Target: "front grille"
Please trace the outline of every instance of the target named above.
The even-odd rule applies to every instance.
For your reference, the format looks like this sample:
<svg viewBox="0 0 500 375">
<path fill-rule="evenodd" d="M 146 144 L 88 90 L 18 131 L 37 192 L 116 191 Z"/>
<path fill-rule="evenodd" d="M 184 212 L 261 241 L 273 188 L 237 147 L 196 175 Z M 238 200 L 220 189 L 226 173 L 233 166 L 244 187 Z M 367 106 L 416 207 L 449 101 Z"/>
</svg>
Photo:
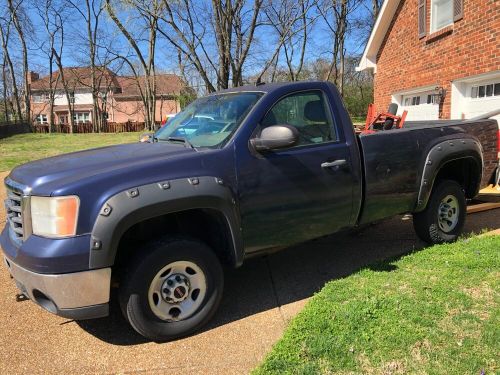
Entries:
<svg viewBox="0 0 500 375">
<path fill-rule="evenodd" d="M 10 231 L 12 238 L 20 241 L 24 239 L 23 216 L 22 199 L 22 194 L 7 187 L 7 197 L 6 201 L 7 221 L 10 227 Z"/>
</svg>

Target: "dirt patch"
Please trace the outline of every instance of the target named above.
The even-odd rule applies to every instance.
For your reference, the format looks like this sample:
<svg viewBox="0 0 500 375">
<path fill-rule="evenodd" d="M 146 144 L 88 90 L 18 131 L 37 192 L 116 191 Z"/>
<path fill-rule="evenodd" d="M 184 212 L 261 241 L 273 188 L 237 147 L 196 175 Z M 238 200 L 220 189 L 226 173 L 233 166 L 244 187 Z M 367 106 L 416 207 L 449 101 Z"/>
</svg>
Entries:
<svg viewBox="0 0 500 375">
<path fill-rule="evenodd" d="M 413 361 L 420 363 L 426 362 L 428 361 L 428 357 L 427 353 L 429 352 L 431 346 L 428 340 L 426 338 L 425 340 L 416 342 L 411 349 L 412 362 Z"/>
</svg>

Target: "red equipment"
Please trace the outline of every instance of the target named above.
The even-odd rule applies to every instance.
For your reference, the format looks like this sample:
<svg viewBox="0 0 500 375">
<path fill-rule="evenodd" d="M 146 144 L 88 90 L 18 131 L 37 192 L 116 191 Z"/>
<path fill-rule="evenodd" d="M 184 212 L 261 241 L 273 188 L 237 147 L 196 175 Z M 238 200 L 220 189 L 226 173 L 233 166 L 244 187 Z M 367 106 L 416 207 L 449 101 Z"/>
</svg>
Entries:
<svg viewBox="0 0 500 375">
<path fill-rule="evenodd" d="M 376 114 L 376 108 L 374 104 L 369 104 L 368 111 L 365 123 L 365 131 L 378 130 L 389 130 L 395 127 L 395 128 L 399 129 L 403 127 L 408 111 L 405 110 L 401 116 L 396 116 L 398 105 L 392 102 L 389 107 L 388 112 L 383 112 Z"/>
</svg>

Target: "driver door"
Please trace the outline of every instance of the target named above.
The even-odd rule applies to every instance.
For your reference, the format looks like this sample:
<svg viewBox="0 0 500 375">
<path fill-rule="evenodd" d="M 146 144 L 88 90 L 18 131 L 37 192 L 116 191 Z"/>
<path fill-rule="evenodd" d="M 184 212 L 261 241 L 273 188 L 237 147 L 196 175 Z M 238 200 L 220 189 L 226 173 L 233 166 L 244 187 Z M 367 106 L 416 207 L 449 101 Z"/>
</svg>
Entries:
<svg viewBox="0 0 500 375">
<path fill-rule="evenodd" d="M 243 236 L 246 252 L 253 252 L 265 249 L 289 245 L 332 233 L 342 228 L 350 225 L 352 210 L 352 195 L 354 182 L 350 172 L 351 166 L 348 146 L 341 138 L 334 123 L 330 106 L 326 96 L 321 90 L 309 90 L 290 94 L 277 101 L 261 122 L 261 128 L 274 125 L 287 124 L 296 127 L 300 135 L 298 144 L 293 147 L 262 153 L 255 153 L 249 157 L 242 157 L 237 160 L 238 183 Z M 334 161 L 340 161 L 342 165 L 335 167 L 327 165 Z"/>
</svg>

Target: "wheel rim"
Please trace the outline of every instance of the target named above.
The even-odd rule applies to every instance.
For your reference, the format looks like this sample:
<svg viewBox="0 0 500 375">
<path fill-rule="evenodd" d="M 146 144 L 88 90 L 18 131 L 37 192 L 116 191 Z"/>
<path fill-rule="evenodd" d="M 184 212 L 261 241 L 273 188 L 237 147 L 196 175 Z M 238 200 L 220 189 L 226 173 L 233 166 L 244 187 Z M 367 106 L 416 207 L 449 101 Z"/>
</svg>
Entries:
<svg viewBox="0 0 500 375">
<path fill-rule="evenodd" d="M 188 318 L 194 314 L 200 306 L 205 297 L 207 289 L 205 275 L 199 266 L 194 263 L 187 261 L 176 261 L 165 266 L 157 273 L 151 282 L 148 293 L 148 299 L 150 307 L 153 313 L 159 318 L 166 321 L 180 321 Z"/>
<path fill-rule="evenodd" d="M 460 210 L 458 199 L 452 195 L 448 195 L 442 199 L 438 208 L 438 226 L 443 232 L 448 233 L 452 231 L 456 227 L 459 220 Z"/>
</svg>

